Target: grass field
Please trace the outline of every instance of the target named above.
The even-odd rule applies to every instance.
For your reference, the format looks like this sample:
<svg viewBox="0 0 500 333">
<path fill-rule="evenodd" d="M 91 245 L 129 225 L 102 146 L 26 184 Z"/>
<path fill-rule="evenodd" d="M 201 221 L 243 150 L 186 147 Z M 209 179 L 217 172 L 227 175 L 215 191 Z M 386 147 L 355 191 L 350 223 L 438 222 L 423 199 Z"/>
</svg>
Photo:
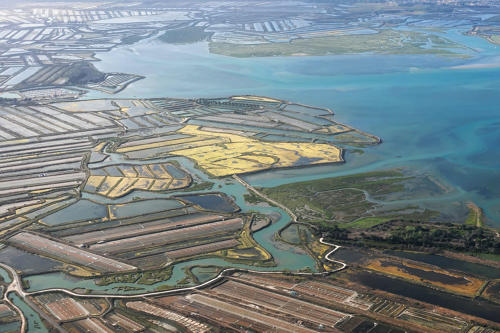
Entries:
<svg viewBox="0 0 500 333">
<path fill-rule="evenodd" d="M 469 209 L 469 214 L 465 222 L 465 224 L 480 227 L 482 227 L 484 223 L 483 220 L 483 214 L 482 209 L 472 202 L 467 202 L 467 206 Z"/>
</svg>

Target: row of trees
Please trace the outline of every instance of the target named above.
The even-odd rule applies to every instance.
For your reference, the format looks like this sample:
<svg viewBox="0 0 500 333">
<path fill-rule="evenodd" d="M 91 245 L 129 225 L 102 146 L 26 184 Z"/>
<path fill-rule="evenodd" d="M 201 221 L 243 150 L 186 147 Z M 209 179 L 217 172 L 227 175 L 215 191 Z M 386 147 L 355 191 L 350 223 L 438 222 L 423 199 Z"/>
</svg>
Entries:
<svg viewBox="0 0 500 333">
<path fill-rule="evenodd" d="M 500 254 L 500 241 L 492 230 L 473 226 L 452 224 L 426 225 L 409 225 L 405 226 L 397 225 L 392 225 L 385 233 L 365 231 L 367 232 L 354 233 L 347 229 L 341 228 L 335 225 L 322 224 L 319 229 L 321 233 L 331 240 L 339 240 L 362 244 L 368 241 L 374 245 L 377 243 L 393 244 L 398 247 L 409 248 L 443 248 L 451 250 L 473 252 Z"/>
<path fill-rule="evenodd" d="M 442 248 L 444 247 L 462 251 L 475 251 L 479 252 L 500 254 L 500 241 L 496 239 L 494 233 L 486 229 L 469 226 L 455 225 L 447 228 L 434 228 L 426 226 L 410 226 L 392 231 L 387 239 L 387 241 L 393 244 L 407 244 L 411 246 L 438 247 Z"/>
</svg>

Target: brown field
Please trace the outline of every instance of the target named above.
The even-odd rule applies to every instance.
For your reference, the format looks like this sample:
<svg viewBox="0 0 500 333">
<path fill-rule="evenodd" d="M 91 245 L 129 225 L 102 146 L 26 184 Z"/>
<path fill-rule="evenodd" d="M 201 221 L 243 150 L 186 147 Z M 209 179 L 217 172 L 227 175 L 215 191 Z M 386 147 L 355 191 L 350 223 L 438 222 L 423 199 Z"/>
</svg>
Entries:
<svg viewBox="0 0 500 333">
<path fill-rule="evenodd" d="M 373 295 L 363 295 L 359 298 L 374 305 L 370 309 L 370 311 L 391 317 L 397 317 L 400 313 L 406 309 L 406 306 L 400 303 L 377 296 Z"/>
<path fill-rule="evenodd" d="M 126 303 L 127 308 L 138 311 L 146 313 L 169 320 L 173 321 L 186 328 L 190 331 L 200 333 L 205 333 L 210 331 L 211 329 L 209 326 L 190 318 L 184 316 L 180 314 L 152 304 L 141 301 L 135 301 L 131 302 Z"/>
<path fill-rule="evenodd" d="M 2 318 L 16 315 L 16 313 L 7 305 L 3 303 L 0 303 L 0 318 Z"/>
<path fill-rule="evenodd" d="M 243 221 L 240 217 L 227 220 L 210 223 L 179 229 L 138 236 L 91 245 L 90 249 L 100 252 L 113 253 L 118 253 L 126 251 L 130 251 L 144 248 L 146 243 L 150 247 L 158 246 L 173 242 L 180 242 L 202 237 L 207 237 L 219 234 L 235 232 L 239 230 L 243 227 Z"/>
<path fill-rule="evenodd" d="M 463 331 L 468 325 L 466 321 L 461 318 L 453 317 L 449 315 L 439 314 L 432 311 L 412 308 L 408 308 L 399 315 L 398 318 L 417 324 L 428 327 L 433 329 L 451 333 Z"/>
<path fill-rule="evenodd" d="M 13 245 L 34 253 L 45 255 L 66 262 L 74 263 L 78 265 L 82 265 L 98 271 L 105 272 L 126 271 L 136 269 L 136 267 L 111 259 L 74 247 L 33 234 L 25 232 L 23 232 L 9 238 L 9 242 Z"/>
<path fill-rule="evenodd" d="M 137 332 L 143 331 L 145 328 L 144 326 L 118 313 L 112 313 L 108 315 L 107 314 L 106 318 L 106 322 L 110 323 L 112 327 L 118 326 L 128 331 Z"/>
<path fill-rule="evenodd" d="M 186 257 L 189 257 L 202 254 L 208 254 L 222 249 L 226 249 L 235 247 L 239 245 L 238 241 L 234 239 L 219 241 L 201 245 L 169 251 L 165 252 L 165 255 L 170 258 L 175 259 Z"/>
<path fill-rule="evenodd" d="M 326 308 L 288 296 L 284 296 L 270 291 L 247 285 L 234 281 L 228 281 L 210 290 L 210 293 L 220 297 L 220 299 L 228 299 L 233 298 L 240 299 L 244 299 L 246 304 L 253 304 L 256 308 L 267 309 L 270 311 L 281 313 L 277 317 L 281 317 L 285 318 L 289 316 L 317 325 L 323 325 L 326 327 L 334 327 L 338 322 L 346 317 L 346 314 Z M 190 299 L 197 297 L 199 295 L 191 295 Z"/>
<path fill-rule="evenodd" d="M 49 310 L 51 314 L 59 320 L 64 321 L 86 316 L 90 313 L 82 305 L 71 298 L 64 298 L 44 305 Z"/>
<path fill-rule="evenodd" d="M 311 301 L 317 299 L 329 303 L 338 303 L 347 305 L 365 311 L 369 310 L 374 303 L 361 297 L 356 291 L 332 284 L 316 281 L 307 281 L 296 283 L 285 281 L 281 279 L 249 274 L 237 273 L 232 276 L 231 279 L 246 284 L 258 285 L 270 290 L 279 290 L 286 293 L 295 292 L 299 298 L 304 298 Z"/>
<path fill-rule="evenodd" d="M 370 269 L 409 280 L 410 282 L 429 284 L 452 292 L 468 296 L 473 296 L 478 292 L 485 282 L 485 281 L 472 277 L 449 272 L 438 268 L 433 268 L 426 266 L 413 264 L 405 261 L 400 262 L 390 262 L 386 260 L 377 259 L 369 262 L 366 267 Z M 438 280 L 441 279 L 452 279 L 456 283 L 446 283 Z M 420 276 L 416 274 L 421 273 Z"/>
<path fill-rule="evenodd" d="M 482 296 L 487 298 L 493 301 L 493 302 L 500 303 L 500 280 L 495 280 L 497 281 L 491 281 L 486 288 L 483 293 Z"/>
<path fill-rule="evenodd" d="M 282 279 L 277 276 L 261 275 L 257 274 L 245 273 L 236 273 L 231 275 L 230 279 L 243 283 L 247 284 L 258 285 L 275 290 L 278 290 L 288 292 L 294 288 L 298 284 L 295 282 Z"/>
<path fill-rule="evenodd" d="M 218 324 L 230 327 L 240 326 L 249 327 L 258 332 L 278 332 L 311 333 L 317 331 L 280 319 L 278 319 L 273 316 L 263 314 L 257 309 L 249 309 L 200 294 L 196 294 L 183 297 L 169 297 L 158 299 L 163 304 L 167 304 L 177 310 L 192 313 L 196 313 L 201 316 L 208 319 L 214 319 L 214 313 L 218 314 L 216 319 Z"/>
<path fill-rule="evenodd" d="M 191 217 L 187 215 L 182 219 L 178 219 L 175 221 L 170 221 L 164 218 L 151 221 L 146 221 L 142 223 L 136 223 L 128 225 L 118 225 L 115 227 L 75 234 L 63 238 L 75 244 L 89 244 L 96 243 L 100 241 L 109 241 L 117 239 L 121 239 L 173 229 L 177 229 L 183 227 L 188 227 L 211 222 L 220 221 L 223 217 L 220 215 L 207 215 Z"/>
<path fill-rule="evenodd" d="M 114 331 L 108 327 L 100 320 L 96 318 L 88 318 L 86 319 L 77 321 L 71 324 L 75 326 L 76 326 L 77 330 L 76 332 L 83 332 L 104 333 L 112 333 L 116 332 Z M 70 332 L 72 331 L 71 329 Z"/>
<path fill-rule="evenodd" d="M 370 302 L 359 298 L 357 292 L 352 290 L 329 284 L 313 281 L 307 281 L 299 284 L 292 289 L 296 291 L 300 294 L 304 294 L 312 297 L 316 297 L 328 301 L 333 301 L 355 307 L 365 311 L 369 309 L 374 304 Z"/>
</svg>

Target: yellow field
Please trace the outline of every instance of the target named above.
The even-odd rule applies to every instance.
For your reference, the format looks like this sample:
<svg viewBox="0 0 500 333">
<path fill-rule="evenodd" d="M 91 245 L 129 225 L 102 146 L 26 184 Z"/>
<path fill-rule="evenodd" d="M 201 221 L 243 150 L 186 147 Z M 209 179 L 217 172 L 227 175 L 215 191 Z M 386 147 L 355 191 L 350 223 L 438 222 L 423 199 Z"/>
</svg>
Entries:
<svg viewBox="0 0 500 333">
<path fill-rule="evenodd" d="M 198 165 L 209 173 L 216 176 L 223 176 L 258 171 L 276 167 L 290 167 L 298 165 L 308 165 L 337 162 L 341 161 L 341 150 L 334 146 L 326 144 L 308 143 L 270 142 L 265 142 L 235 134 L 227 133 L 213 132 L 202 130 L 197 126 L 188 125 L 177 132 L 193 136 L 200 142 L 200 146 L 172 151 L 171 154 L 188 157 L 196 161 Z"/>
<path fill-rule="evenodd" d="M 139 181 L 139 178 L 123 178 L 123 180 L 116 186 L 110 191 L 104 194 L 105 195 L 109 197 L 117 197 L 121 196 L 125 193 L 129 192 L 137 188 L 133 186 Z M 137 189 L 147 189 L 147 187 L 145 187 L 138 185 Z"/>
<path fill-rule="evenodd" d="M 318 240 L 315 240 L 309 244 L 308 245 L 309 249 L 320 259 L 322 259 L 325 254 L 331 249 L 331 247 L 325 244 L 320 243 Z"/>
<path fill-rule="evenodd" d="M 401 262 L 407 267 L 422 270 L 428 272 L 432 272 L 450 276 L 450 277 L 461 278 L 465 278 L 468 282 L 465 284 L 448 284 L 433 280 L 429 280 L 417 275 L 412 274 L 404 269 L 391 264 L 384 260 L 385 265 L 382 265 L 382 260 L 378 259 L 371 261 L 366 267 L 370 269 L 409 280 L 416 283 L 420 283 L 429 284 L 452 292 L 472 297 L 479 291 L 485 282 L 485 281 L 473 277 L 462 275 L 460 275 L 436 268 L 435 269 L 425 266 L 415 265 L 405 261 Z"/>
<path fill-rule="evenodd" d="M 103 182 L 106 177 L 107 176 L 90 176 L 87 181 L 87 185 L 98 188 L 102 182 Z"/>
<path fill-rule="evenodd" d="M 19 144 L 26 143 L 30 142 L 30 140 L 25 138 L 21 139 L 16 139 L 4 141 L 2 143 L 5 145 L 10 144 L 8 145 L 13 144 Z"/>
<path fill-rule="evenodd" d="M 257 261 L 267 261 L 272 259 L 272 255 L 268 252 L 259 244 L 254 240 L 251 234 L 250 228 L 250 224 L 251 223 L 247 222 L 241 232 L 239 240 L 241 244 L 235 248 L 214 252 L 218 255 L 233 259 L 249 259 Z M 252 249 L 254 251 L 247 252 Z"/>
<path fill-rule="evenodd" d="M 107 143 L 106 142 L 102 142 L 100 143 L 96 146 L 94 147 L 93 151 L 98 152 L 102 152 L 103 148 L 105 147 Z"/>
<path fill-rule="evenodd" d="M 87 180 L 85 187 L 86 192 L 97 193 L 104 196 L 115 198 L 123 196 L 134 190 L 138 190 L 159 191 L 177 189 L 187 187 L 191 182 L 191 178 L 187 175 L 183 178 L 175 178 L 170 175 L 164 165 L 158 164 L 151 165 L 121 166 L 117 167 L 124 176 L 113 176 L 91 175 Z"/>
<path fill-rule="evenodd" d="M 101 185 L 98 191 L 99 194 L 104 195 L 108 195 L 115 186 L 121 181 L 123 177 L 106 177 L 102 184 Z M 91 175 L 90 179 L 92 177 Z"/>
<path fill-rule="evenodd" d="M 91 269 L 84 267 L 82 267 L 65 263 L 63 263 L 61 267 L 61 270 L 71 275 L 80 277 L 85 278 L 97 276 L 101 275 L 100 274 L 100 273 Z"/>
<path fill-rule="evenodd" d="M 138 175 L 134 168 L 130 166 L 126 165 L 122 165 L 121 167 L 120 165 L 120 170 L 126 177 L 130 177 L 134 178 L 138 176 Z"/>
</svg>

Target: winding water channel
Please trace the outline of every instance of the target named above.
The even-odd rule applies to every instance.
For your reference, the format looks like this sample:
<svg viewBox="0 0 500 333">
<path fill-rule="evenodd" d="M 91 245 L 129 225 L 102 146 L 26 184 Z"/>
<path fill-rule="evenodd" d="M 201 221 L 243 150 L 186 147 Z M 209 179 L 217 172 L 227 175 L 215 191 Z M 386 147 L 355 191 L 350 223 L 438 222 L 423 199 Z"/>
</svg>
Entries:
<svg viewBox="0 0 500 333">
<path fill-rule="evenodd" d="M 253 234 L 255 240 L 271 253 L 277 266 L 272 267 L 263 267 L 243 265 L 225 261 L 221 258 L 208 258 L 183 262 L 175 265 L 170 279 L 150 285 L 142 285 L 134 283 L 115 283 L 104 286 L 97 286 L 93 280 L 76 278 L 60 272 L 28 276 L 24 278 L 29 284 L 27 291 L 35 291 L 52 288 L 87 289 L 100 293 L 121 294 L 134 294 L 155 290 L 162 285 L 174 286 L 185 277 L 185 268 L 196 265 L 213 265 L 223 267 L 232 267 L 265 271 L 281 271 L 285 270 L 296 271 L 306 268 L 316 271 L 316 263 L 310 256 L 291 245 L 280 242 L 274 240 L 274 234 L 291 221 L 289 215 L 281 209 L 276 207 L 266 207 L 249 205 L 244 201 L 243 197 L 247 190 L 243 185 L 232 179 L 221 179 L 211 178 L 196 169 L 193 162 L 185 158 L 168 158 L 144 161 L 130 160 L 125 159 L 122 155 L 110 153 L 109 158 L 102 162 L 90 165 L 91 169 L 118 163 L 127 163 L 138 164 L 162 162 L 176 160 L 198 180 L 214 183 L 213 190 L 222 192 L 232 197 L 243 213 L 254 211 L 264 214 L 279 213 L 280 217 L 278 221 L 267 227 Z M 131 202 L 132 198 L 149 199 L 165 198 L 186 193 L 187 192 L 173 192 L 161 194 L 143 191 L 134 191 L 133 193 L 115 200 L 84 192 L 81 198 L 104 204 L 113 204 Z M 143 288 L 139 290 L 123 290 L 124 287 Z M 72 214 L 71 210 L 67 208 L 67 217 L 70 218 Z"/>
</svg>

